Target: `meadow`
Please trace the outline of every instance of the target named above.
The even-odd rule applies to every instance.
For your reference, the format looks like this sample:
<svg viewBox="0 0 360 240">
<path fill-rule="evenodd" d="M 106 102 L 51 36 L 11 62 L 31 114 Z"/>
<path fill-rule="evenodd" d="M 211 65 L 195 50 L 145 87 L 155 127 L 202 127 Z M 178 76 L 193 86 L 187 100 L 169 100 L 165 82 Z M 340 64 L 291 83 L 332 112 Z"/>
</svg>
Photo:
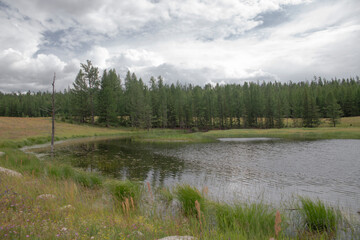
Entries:
<svg viewBox="0 0 360 240">
<path fill-rule="evenodd" d="M 61 162 L 40 160 L 33 154 L 20 151 L 19 147 L 49 142 L 51 125 L 50 118 L 0 118 L 0 151 L 5 153 L 0 159 L 0 166 L 20 172 L 24 176 L 20 178 L 0 173 L 0 239 L 157 239 L 173 235 L 189 235 L 201 239 L 331 239 L 335 237 L 357 238 L 360 232 L 360 226 L 357 220 L 343 214 L 336 207 L 327 205 L 319 201 L 298 197 L 291 203 L 282 203 L 278 209 L 262 203 L 238 202 L 227 204 L 213 201 L 207 197 L 207 188 L 197 189 L 187 185 L 180 185 L 172 189 L 151 189 L 150 185 L 135 182 L 114 180 L 98 174 L 84 172 Z M 114 128 L 105 128 L 56 122 L 56 135 L 58 140 L 77 138 L 81 142 L 83 137 L 99 138 L 118 137 L 130 137 L 138 141 L 189 141 L 194 142 L 213 141 L 219 137 L 282 137 L 296 139 L 360 138 L 360 129 L 357 124 L 360 118 L 342 120 L 344 125 L 334 128 L 324 127 L 313 129 L 294 128 L 282 129 L 238 129 L 191 133 L 181 130 L 155 129 L 150 131 L 136 129 Z"/>
</svg>

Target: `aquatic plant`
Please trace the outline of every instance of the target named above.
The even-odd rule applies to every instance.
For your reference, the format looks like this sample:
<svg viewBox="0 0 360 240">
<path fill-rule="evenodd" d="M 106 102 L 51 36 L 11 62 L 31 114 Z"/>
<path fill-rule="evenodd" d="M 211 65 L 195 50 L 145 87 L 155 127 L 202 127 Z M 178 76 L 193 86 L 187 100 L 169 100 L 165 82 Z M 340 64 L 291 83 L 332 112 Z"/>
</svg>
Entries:
<svg viewBox="0 0 360 240">
<path fill-rule="evenodd" d="M 314 201 L 309 198 L 300 197 L 300 203 L 299 210 L 304 222 L 306 228 L 310 231 L 322 232 L 323 231 L 336 231 L 336 227 L 337 223 L 340 218 L 340 216 L 334 208 L 327 206 L 321 201 L 319 199 Z"/>
<path fill-rule="evenodd" d="M 175 191 L 175 194 L 177 198 L 180 202 L 185 215 L 188 216 L 194 216 L 197 212 L 197 210 L 195 206 L 195 202 L 198 201 L 199 204 L 204 207 L 205 206 L 205 202 L 203 197 L 199 191 L 195 188 L 190 186 L 191 185 L 178 185 Z"/>
</svg>

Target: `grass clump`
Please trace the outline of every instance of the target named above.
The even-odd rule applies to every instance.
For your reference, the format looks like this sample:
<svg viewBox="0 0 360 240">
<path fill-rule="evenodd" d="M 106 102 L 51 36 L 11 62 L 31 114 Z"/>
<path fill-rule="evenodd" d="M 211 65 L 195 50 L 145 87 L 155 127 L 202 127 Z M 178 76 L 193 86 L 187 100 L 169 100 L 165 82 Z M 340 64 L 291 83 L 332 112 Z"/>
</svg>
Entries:
<svg viewBox="0 0 360 240">
<path fill-rule="evenodd" d="M 203 209 L 204 208 L 204 204 L 205 202 L 203 197 L 199 191 L 195 188 L 190 186 L 191 185 L 181 185 L 176 188 L 175 194 L 177 198 L 180 202 L 185 215 L 188 216 L 193 216 L 197 214 L 197 210 L 195 204 L 196 200 L 201 205 L 199 206 Z"/>
<path fill-rule="evenodd" d="M 159 190 L 159 195 L 160 199 L 166 202 L 166 203 L 170 203 L 174 198 L 174 196 L 170 190 L 171 189 L 167 188 L 164 187 Z"/>
<path fill-rule="evenodd" d="M 262 204 L 262 203 L 244 204 L 243 205 L 237 204 L 233 206 L 227 204 L 223 204 L 217 203 L 215 206 L 215 215 L 217 224 L 219 229 L 224 232 L 233 231 L 240 232 L 246 235 L 251 236 L 259 235 L 260 236 L 270 236 L 274 235 L 275 211 L 266 205 Z"/>
<path fill-rule="evenodd" d="M 98 175 L 85 172 L 81 171 L 76 171 L 76 172 L 73 177 L 74 181 L 78 183 L 85 187 L 91 188 L 95 188 L 98 187 L 102 185 L 102 180 L 101 176 L 98 176 Z"/>
<path fill-rule="evenodd" d="M 337 223 L 340 217 L 340 213 L 339 215 L 334 208 L 325 205 L 322 201 L 318 200 L 314 201 L 309 198 L 305 198 L 301 197 L 300 200 L 301 206 L 299 206 L 300 215 L 301 215 L 304 221 L 306 227 L 309 231 L 324 232 L 322 231 L 332 232 L 336 231 Z"/>
<path fill-rule="evenodd" d="M 112 196 L 114 196 L 117 201 L 123 202 L 126 198 L 128 199 L 132 198 L 135 200 L 139 198 L 140 194 L 140 186 L 137 184 L 133 182 L 126 180 L 127 181 L 111 180 L 105 183 L 105 185 L 106 189 L 110 192 Z"/>
</svg>

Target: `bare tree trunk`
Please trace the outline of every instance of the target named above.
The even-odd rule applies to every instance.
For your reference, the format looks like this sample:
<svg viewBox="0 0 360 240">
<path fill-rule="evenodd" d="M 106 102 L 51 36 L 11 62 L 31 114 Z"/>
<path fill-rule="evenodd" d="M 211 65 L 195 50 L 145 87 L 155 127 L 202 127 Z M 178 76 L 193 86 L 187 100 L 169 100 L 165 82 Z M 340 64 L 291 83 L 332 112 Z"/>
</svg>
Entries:
<svg viewBox="0 0 360 240">
<path fill-rule="evenodd" d="M 54 85 L 55 86 L 56 73 L 54 71 L 54 74 L 52 86 L 53 89 L 52 94 L 52 128 L 51 145 L 51 154 L 53 158 L 54 152 L 54 143 L 55 127 L 55 122 L 54 124 L 55 116 L 55 101 L 54 103 L 55 95 Z"/>
<path fill-rule="evenodd" d="M 90 96 L 91 111 L 91 124 L 94 125 L 94 106 L 92 105 L 94 105 L 93 101 L 93 97 L 92 92 Z"/>
</svg>

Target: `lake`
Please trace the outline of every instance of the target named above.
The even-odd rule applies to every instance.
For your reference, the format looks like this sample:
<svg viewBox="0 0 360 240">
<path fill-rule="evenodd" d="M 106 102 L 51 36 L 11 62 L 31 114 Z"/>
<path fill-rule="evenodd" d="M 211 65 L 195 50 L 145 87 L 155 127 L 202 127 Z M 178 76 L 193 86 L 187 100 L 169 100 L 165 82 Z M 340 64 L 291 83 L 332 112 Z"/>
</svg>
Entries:
<svg viewBox="0 0 360 240">
<path fill-rule="evenodd" d="M 263 201 L 274 205 L 294 200 L 299 195 L 322 199 L 330 204 L 359 211 L 360 201 L 360 140 L 330 140 L 308 141 L 293 141 L 264 138 L 248 139 L 234 138 L 232 139 L 221 139 L 217 142 L 189 144 L 183 143 L 144 143 L 134 142 L 129 139 L 115 139 L 73 145 L 56 149 L 59 156 L 64 155 L 71 160 L 71 164 L 89 171 L 102 173 L 115 178 L 135 180 L 149 182 L 154 186 L 166 186 L 171 187 L 181 183 L 186 183 L 201 189 L 206 186 L 209 190 L 209 196 L 213 199 L 227 202 L 242 201 Z"/>
</svg>

